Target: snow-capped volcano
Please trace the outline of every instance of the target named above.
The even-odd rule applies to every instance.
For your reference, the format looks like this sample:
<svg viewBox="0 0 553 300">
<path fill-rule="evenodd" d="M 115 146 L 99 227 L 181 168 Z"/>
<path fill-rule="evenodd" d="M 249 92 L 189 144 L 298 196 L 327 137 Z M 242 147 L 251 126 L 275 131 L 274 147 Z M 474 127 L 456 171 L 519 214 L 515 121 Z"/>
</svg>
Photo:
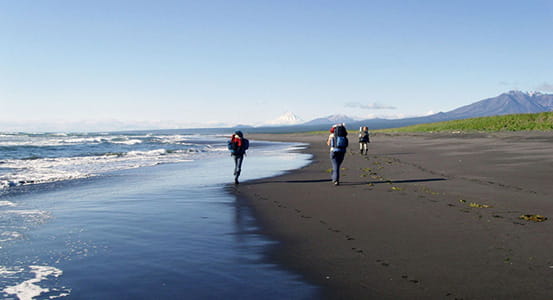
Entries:
<svg viewBox="0 0 553 300">
<path fill-rule="evenodd" d="M 276 119 L 269 121 L 265 124 L 274 126 L 285 125 L 295 125 L 303 123 L 303 120 L 292 112 L 286 112 L 286 113 L 282 115 Z"/>
</svg>

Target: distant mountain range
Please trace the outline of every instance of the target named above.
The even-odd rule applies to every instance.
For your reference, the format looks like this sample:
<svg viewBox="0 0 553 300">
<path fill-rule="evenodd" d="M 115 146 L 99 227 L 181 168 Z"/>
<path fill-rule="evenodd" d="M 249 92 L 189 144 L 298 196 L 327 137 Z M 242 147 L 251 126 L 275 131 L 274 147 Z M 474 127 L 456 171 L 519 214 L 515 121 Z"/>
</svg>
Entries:
<svg viewBox="0 0 553 300">
<path fill-rule="evenodd" d="M 324 124 L 325 125 L 329 124 L 344 123 L 348 123 L 355 122 L 356 120 L 345 115 L 335 114 L 337 115 L 332 115 L 325 117 L 317 118 L 312 120 L 302 124 L 305 125 L 320 125 Z"/>
<path fill-rule="evenodd" d="M 412 123 L 408 125 L 463 119 L 512 114 L 535 113 L 553 111 L 553 94 L 546 94 L 534 92 L 511 91 L 492 98 L 488 98 L 447 112 L 443 112 L 423 117 L 404 119 L 400 120 L 403 122 Z"/>
<path fill-rule="evenodd" d="M 519 91 L 511 91 L 492 98 L 488 98 L 466 106 L 461 107 L 445 113 L 445 116 L 450 119 L 461 119 L 479 117 L 501 115 L 511 114 L 534 113 L 553 111 L 553 94 L 531 93 L 527 93 Z"/>
<path fill-rule="evenodd" d="M 512 114 L 535 113 L 553 111 L 553 94 L 546 94 L 535 92 L 510 91 L 495 97 L 486 99 L 449 111 L 421 117 L 398 119 L 376 119 L 356 120 L 350 117 L 343 115 L 333 115 L 319 118 L 303 123 L 297 123 L 299 118 L 291 113 L 282 117 L 284 120 L 291 119 L 295 122 L 281 123 L 280 130 L 285 131 L 310 130 L 318 130 L 327 129 L 330 125 L 338 123 L 346 123 L 349 128 L 354 128 L 362 126 L 368 126 L 372 129 L 388 128 L 453 120 L 480 117 Z M 274 122 L 273 126 L 278 124 Z"/>
</svg>

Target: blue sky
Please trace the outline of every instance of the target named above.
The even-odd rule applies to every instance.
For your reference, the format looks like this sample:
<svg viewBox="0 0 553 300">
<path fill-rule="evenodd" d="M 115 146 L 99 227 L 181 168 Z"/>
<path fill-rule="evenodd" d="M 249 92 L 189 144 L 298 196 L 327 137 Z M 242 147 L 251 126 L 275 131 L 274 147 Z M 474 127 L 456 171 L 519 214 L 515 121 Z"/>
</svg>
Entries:
<svg viewBox="0 0 553 300">
<path fill-rule="evenodd" d="M 54 124 L 72 126 L 79 122 L 113 124 L 114 128 L 124 123 L 151 126 L 209 126 L 217 123 L 236 124 L 256 124 L 271 120 L 290 110 L 305 120 L 332 114 L 345 114 L 356 117 L 391 116 L 411 116 L 449 110 L 514 89 L 529 91 L 553 92 L 553 2 L 549 0 L 537 1 L 288 1 L 170 1 L 0 0 L 0 125 L 6 127 Z"/>
</svg>

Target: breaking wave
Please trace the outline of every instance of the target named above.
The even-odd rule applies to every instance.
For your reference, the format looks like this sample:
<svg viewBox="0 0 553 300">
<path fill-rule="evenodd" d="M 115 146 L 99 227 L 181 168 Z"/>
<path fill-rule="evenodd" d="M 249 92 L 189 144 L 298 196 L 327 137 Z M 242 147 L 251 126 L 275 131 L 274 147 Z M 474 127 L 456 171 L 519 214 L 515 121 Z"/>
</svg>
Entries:
<svg viewBox="0 0 553 300">
<path fill-rule="evenodd" d="M 15 133 L 13 134 L 0 134 L 0 190 L 6 190 L 16 186 L 85 178 L 120 170 L 151 166 L 159 164 L 191 161 L 203 156 L 220 154 L 226 151 L 223 138 L 215 136 L 210 137 L 189 135 L 117 134 L 41 134 Z"/>
</svg>

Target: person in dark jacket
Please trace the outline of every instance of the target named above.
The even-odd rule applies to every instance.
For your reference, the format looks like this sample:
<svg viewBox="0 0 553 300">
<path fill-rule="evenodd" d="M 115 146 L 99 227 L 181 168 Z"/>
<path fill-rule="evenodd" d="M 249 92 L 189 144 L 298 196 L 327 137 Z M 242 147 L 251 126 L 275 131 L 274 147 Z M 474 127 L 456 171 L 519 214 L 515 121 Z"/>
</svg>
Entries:
<svg viewBox="0 0 553 300">
<path fill-rule="evenodd" d="M 344 123 L 334 125 L 330 130 L 330 134 L 327 140 L 327 145 L 330 146 L 330 156 L 332 167 L 331 178 L 334 185 L 340 185 L 340 168 L 343 161 L 345 157 L 347 145 L 348 144 L 347 137 L 347 131 Z M 338 143 L 338 139 L 343 140 L 343 144 Z"/>
<path fill-rule="evenodd" d="M 240 131 L 235 131 L 228 143 L 228 147 L 231 152 L 231 156 L 234 158 L 235 164 L 234 172 L 235 184 L 240 184 L 238 179 L 240 175 L 243 161 L 246 151 L 249 147 L 249 140 L 245 139 L 243 133 Z"/>
<path fill-rule="evenodd" d="M 363 154 L 367 155 L 368 151 L 368 143 L 370 143 L 368 127 L 365 126 L 365 127 L 360 128 L 359 135 L 359 141 L 360 149 L 360 153 Z"/>
</svg>

